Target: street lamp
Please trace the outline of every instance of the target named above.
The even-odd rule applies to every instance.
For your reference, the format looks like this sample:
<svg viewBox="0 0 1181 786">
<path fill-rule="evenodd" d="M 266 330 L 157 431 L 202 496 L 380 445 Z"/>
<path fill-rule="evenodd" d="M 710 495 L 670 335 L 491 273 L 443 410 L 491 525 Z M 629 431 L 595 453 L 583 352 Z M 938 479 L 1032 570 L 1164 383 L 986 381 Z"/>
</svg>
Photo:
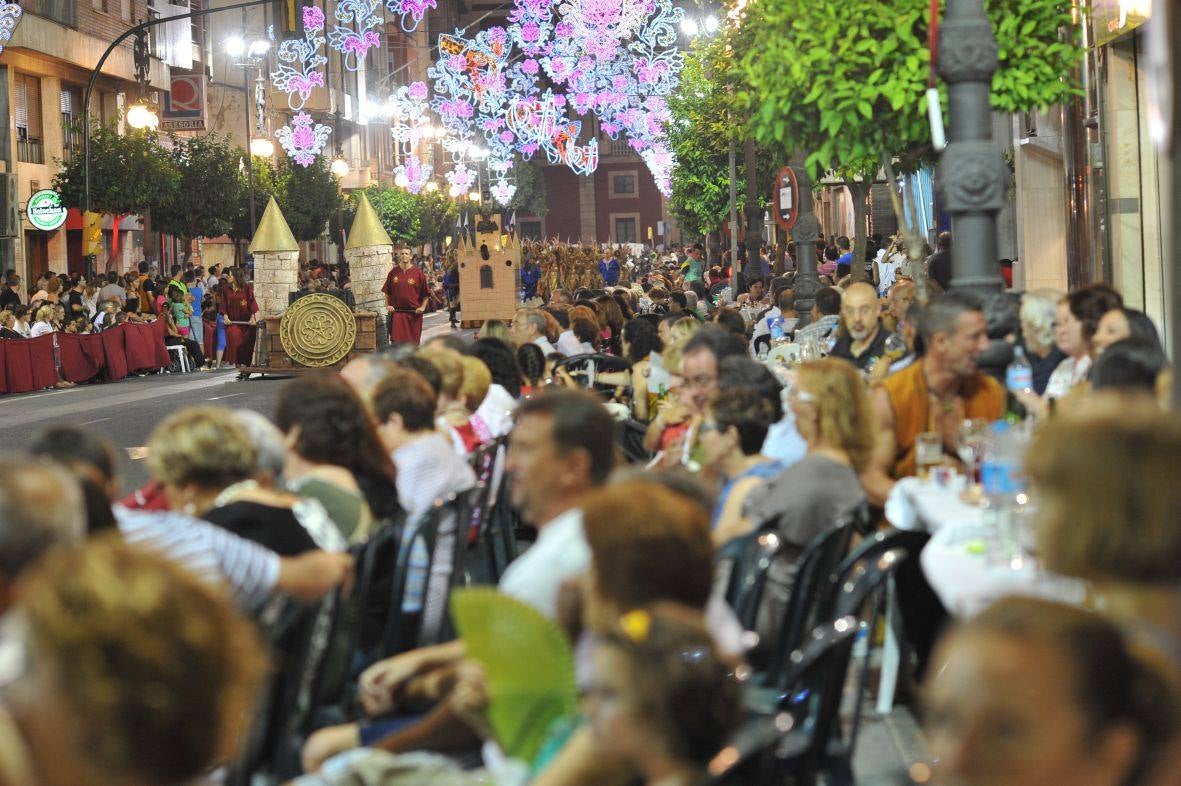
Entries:
<svg viewBox="0 0 1181 786">
<path fill-rule="evenodd" d="M 255 157 L 269 158 L 273 156 L 274 152 L 274 145 L 272 141 L 264 137 L 254 137 L 250 143 L 250 154 Z"/>
<path fill-rule="evenodd" d="M 438 183 L 434 181 L 430 181 L 425 185 L 426 190 L 430 192 L 434 192 L 438 191 L 439 187 Z"/>
<path fill-rule="evenodd" d="M 682 20 L 681 29 L 682 33 L 691 38 L 700 34 L 700 27 L 694 19 L 687 17 Z"/>
<path fill-rule="evenodd" d="M 342 178 L 348 175 L 350 168 L 348 163 L 344 158 L 342 154 L 339 154 L 333 161 L 330 168 L 332 173 L 339 178 Z"/>
<path fill-rule="evenodd" d="M 154 129 L 158 128 L 160 120 L 158 115 L 152 106 L 144 99 L 133 104 L 128 110 L 126 114 L 126 121 L 132 128 L 139 129 Z"/>
<path fill-rule="evenodd" d="M 460 187 L 456 185 L 451 185 L 448 191 L 450 197 L 454 198 L 458 198 L 462 191 Z"/>
<path fill-rule="evenodd" d="M 468 199 L 472 201 L 477 203 L 481 201 L 481 195 L 478 191 L 472 190 L 468 195 Z"/>
<path fill-rule="evenodd" d="M 717 17 L 711 14 L 704 21 L 704 27 L 707 35 L 713 35 L 719 30 L 719 21 Z"/>
<path fill-rule="evenodd" d="M 409 179 L 407 175 L 403 172 L 399 172 L 395 177 L 395 185 L 400 188 L 406 188 L 409 184 Z"/>
</svg>

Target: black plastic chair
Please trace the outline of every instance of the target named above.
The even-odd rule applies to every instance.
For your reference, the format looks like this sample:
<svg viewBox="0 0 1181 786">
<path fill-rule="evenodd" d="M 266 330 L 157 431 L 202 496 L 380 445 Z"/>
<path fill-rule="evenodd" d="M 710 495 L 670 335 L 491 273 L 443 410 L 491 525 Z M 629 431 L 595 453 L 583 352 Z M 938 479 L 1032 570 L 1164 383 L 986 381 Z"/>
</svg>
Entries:
<svg viewBox="0 0 1181 786">
<path fill-rule="evenodd" d="M 835 583 L 835 571 L 848 551 L 854 529 L 852 521 L 841 521 L 833 528 L 822 533 L 811 542 L 800 558 L 785 616 L 780 626 L 774 646 L 771 664 L 762 681 L 764 686 L 785 690 L 790 655 L 803 644 L 805 633 L 830 617 L 824 613 Z"/>
<path fill-rule="evenodd" d="M 593 368 L 595 374 L 630 371 L 631 363 L 624 358 L 613 355 L 597 353 L 586 353 L 588 354 L 573 355 L 562 359 L 556 362 L 553 367 L 555 375 L 559 369 L 564 369 L 573 377 L 577 378 L 573 371 L 586 371 Z M 614 391 L 615 385 L 603 385 L 596 382 L 592 383 L 588 374 L 583 384 L 587 389 L 602 393 L 609 393 Z"/>
<path fill-rule="evenodd" d="M 715 569 L 720 581 L 724 582 L 723 596 L 745 629 L 750 632 L 756 628 L 767 579 L 767 572 L 775 560 L 783 551 L 784 543 L 777 531 L 765 528 L 733 539 L 719 548 L 715 558 Z"/>
<path fill-rule="evenodd" d="M 724 751 L 716 757 L 710 768 L 710 783 L 722 786 L 782 783 L 788 775 L 796 783 L 811 786 L 819 774 L 828 770 L 827 744 L 838 725 L 840 704 L 858 623 L 856 619 L 848 617 L 824 624 L 814 629 L 801 648 L 791 654 L 785 679 L 792 685 L 791 700 L 782 712 L 751 720 L 741 728 Z"/>
</svg>

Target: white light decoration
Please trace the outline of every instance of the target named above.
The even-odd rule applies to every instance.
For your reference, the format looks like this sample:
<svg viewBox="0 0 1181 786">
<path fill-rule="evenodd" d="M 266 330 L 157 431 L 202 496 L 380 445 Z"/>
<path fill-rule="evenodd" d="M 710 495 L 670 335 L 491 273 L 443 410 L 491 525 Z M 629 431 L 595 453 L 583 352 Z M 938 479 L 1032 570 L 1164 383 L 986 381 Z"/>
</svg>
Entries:
<svg viewBox="0 0 1181 786">
<path fill-rule="evenodd" d="M 324 30 L 325 19 L 323 11 L 318 6 L 310 5 L 302 8 L 302 18 L 304 26 L 304 38 L 283 41 L 277 52 L 278 66 L 270 75 L 278 90 L 288 93 L 288 106 L 295 111 L 301 110 L 316 88 L 325 86 L 324 74 L 317 69 L 327 63 L 327 57 L 319 51 L 327 39 L 320 33 Z"/>
<path fill-rule="evenodd" d="M 331 48 L 341 53 L 344 67 L 350 71 L 357 71 L 362 65 L 369 50 L 381 46 L 381 37 L 378 31 L 371 29 L 382 25 L 383 19 L 377 14 L 382 0 L 339 0 L 334 15 L 338 24 L 328 33 L 328 43 Z"/>
<path fill-rule="evenodd" d="M 439 189 L 439 185 L 437 182 L 432 180 L 427 183 L 424 189 L 429 192 L 437 192 Z"/>
<path fill-rule="evenodd" d="M 4 47 L 9 41 L 14 31 L 22 16 L 22 8 L 15 2 L 0 2 L 0 52 L 2 52 Z"/>
<path fill-rule="evenodd" d="M 476 202 L 481 202 L 481 196 L 478 191 L 471 191 L 468 195 L 469 200 Z"/>
<path fill-rule="evenodd" d="M 281 145 L 291 158 L 298 164 L 305 167 L 309 166 L 324 149 L 331 130 L 328 126 L 314 122 L 310 115 L 299 111 L 287 125 L 279 129 L 275 134 Z M 334 162 L 332 171 L 336 171 Z"/>
</svg>

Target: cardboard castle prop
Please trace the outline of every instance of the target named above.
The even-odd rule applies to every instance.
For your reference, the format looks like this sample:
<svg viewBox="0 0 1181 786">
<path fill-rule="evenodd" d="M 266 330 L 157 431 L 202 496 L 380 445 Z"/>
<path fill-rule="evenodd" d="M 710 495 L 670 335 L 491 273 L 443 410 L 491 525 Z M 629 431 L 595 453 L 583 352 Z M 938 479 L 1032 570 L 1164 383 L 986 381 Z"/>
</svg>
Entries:
<svg viewBox="0 0 1181 786">
<path fill-rule="evenodd" d="M 489 319 L 511 320 L 520 301 L 520 286 L 521 246 L 513 237 L 501 234 L 499 223 L 492 218 L 483 218 L 477 222 L 474 246 L 461 242 L 457 251 L 463 326 L 477 327 Z"/>
</svg>

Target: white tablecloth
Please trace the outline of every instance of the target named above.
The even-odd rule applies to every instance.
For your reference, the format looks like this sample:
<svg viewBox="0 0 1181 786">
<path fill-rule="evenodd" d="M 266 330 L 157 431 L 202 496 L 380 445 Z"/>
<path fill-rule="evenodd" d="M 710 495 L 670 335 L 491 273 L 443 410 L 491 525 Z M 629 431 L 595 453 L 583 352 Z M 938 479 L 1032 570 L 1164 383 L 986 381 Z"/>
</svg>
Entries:
<svg viewBox="0 0 1181 786">
<path fill-rule="evenodd" d="M 1070 603 L 1082 603 L 1087 589 L 1083 582 L 1047 573 L 1032 560 L 1024 559 L 1016 566 L 995 556 L 989 557 L 989 545 L 996 536 L 986 528 L 982 508 L 959 501 L 959 490 L 939 488 L 914 478 L 909 478 L 897 483 L 886 506 L 887 518 L 899 529 L 914 529 L 932 532 L 932 537 L 920 556 L 920 563 L 927 580 L 950 614 L 955 617 L 967 617 L 973 615 L 998 598 L 1010 595 L 1029 595 L 1054 599 Z"/>
</svg>

